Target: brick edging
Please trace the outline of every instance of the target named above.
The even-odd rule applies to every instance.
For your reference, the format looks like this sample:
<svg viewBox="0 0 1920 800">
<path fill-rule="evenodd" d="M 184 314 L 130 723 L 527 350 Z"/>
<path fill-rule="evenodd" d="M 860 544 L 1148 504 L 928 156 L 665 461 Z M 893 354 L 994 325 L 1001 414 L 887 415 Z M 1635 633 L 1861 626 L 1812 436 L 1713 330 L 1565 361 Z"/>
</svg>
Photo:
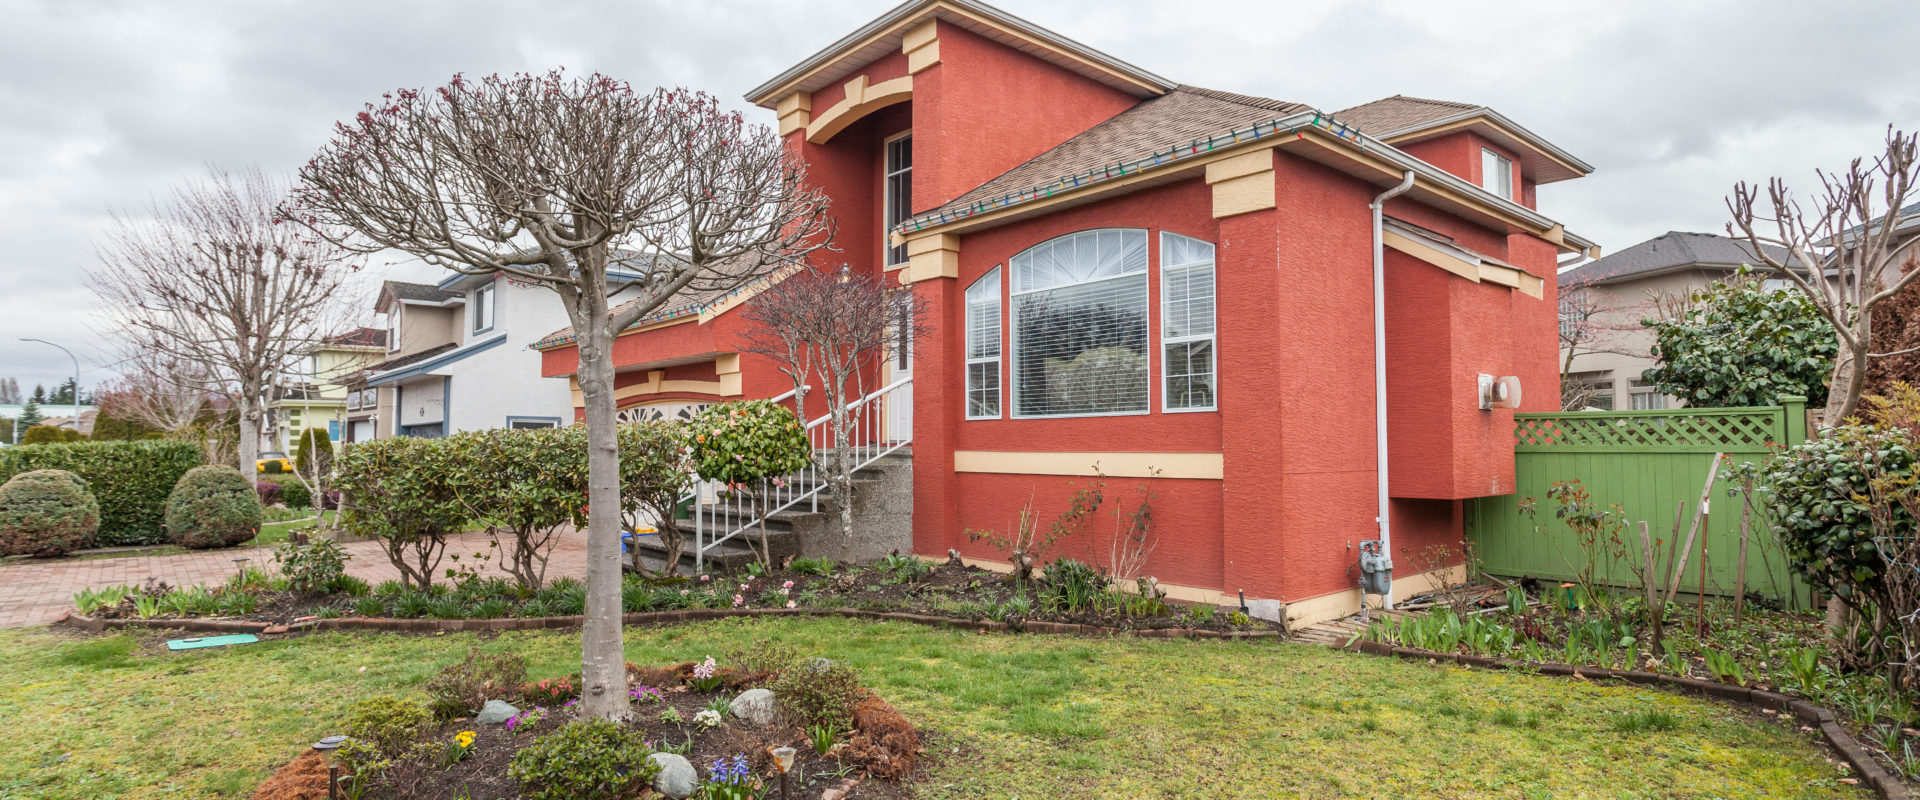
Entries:
<svg viewBox="0 0 1920 800">
<path fill-rule="evenodd" d="M 1141 638 L 1196 639 L 1280 639 L 1281 633 L 1273 630 L 1221 631 L 1175 628 L 1153 629 L 1124 629 L 1105 626 L 1029 620 L 1016 625 L 988 620 L 972 620 L 895 612 L 880 612 L 855 609 L 773 608 L 698 609 L 622 614 L 623 625 L 634 626 L 753 616 L 830 616 L 891 621 L 978 631 L 1075 635 L 1128 635 Z M 260 622 L 208 619 L 102 619 L 68 611 L 54 623 L 64 622 L 91 632 L 131 628 L 273 635 L 312 630 L 374 630 L 418 632 L 494 631 L 576 628 L 584 624 L 584 615 L 525 618 L 458 619 L 454 620 L 347 617 L 312 620 L 283 625 Z"/>
<path fill-rule="evenodd" d="M 1344 649 L 1411 660 L 1440 661 L 1481 668 L 1527 670 L 1549 675 L 1572 676 L 1589 679 L 1613 679 L 1640 685 L 1664 686 L 1730 703 L 1792 714 L 1805 724 L 1818 729 L 1828 744 L 1840 753 L 1853 768 L 1861 780 L 1886 800 L 1911 800 L 1914 796 L 1903 783 L 1884 769 L 1837 720 L 1829 710 L 1805 700 L 1774 692 L 1703 680 L 1662 675 L 1655 673 L 1553 663 L 1539 663 L 1394 646 L 1372 641 L 1359 641 Z"/>
</svg>

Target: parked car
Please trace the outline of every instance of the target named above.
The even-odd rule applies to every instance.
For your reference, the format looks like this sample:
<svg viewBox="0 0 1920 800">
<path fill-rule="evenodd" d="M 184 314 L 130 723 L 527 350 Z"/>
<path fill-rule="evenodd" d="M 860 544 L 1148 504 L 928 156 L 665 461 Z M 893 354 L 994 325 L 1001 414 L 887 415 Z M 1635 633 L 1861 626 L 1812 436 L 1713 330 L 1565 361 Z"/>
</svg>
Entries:
<svg viewBox="0 0 1920 800">
<path fill-rule="evenodd" d="M 267 451 L 261 453 L 256 462 L 257 472 L 264 474 L 275 474 L 290 473 L 292 469 L 290 458 L 283 452 L 277 451 Z"/>
</svg>

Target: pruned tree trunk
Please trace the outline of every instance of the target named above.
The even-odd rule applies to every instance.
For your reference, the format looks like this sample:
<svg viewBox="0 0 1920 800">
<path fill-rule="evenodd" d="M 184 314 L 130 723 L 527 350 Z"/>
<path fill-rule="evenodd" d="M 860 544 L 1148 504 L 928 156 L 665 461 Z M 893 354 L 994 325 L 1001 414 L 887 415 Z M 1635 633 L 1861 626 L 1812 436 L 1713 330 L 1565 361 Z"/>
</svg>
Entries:
<svg viewBox="0 0 1920 800">
<path fill-rule="evenodd" d="M 588 509 L 586 619 L 582 634 L 582 711 L 586 717 L 622 720 L 630 714 L 623 645 L 620 542 L 620 508 L 617 502 L 593 502 Z M 614 368 L 610 352 L 598 338 L 581 338 L 579 375 L 588 432 L 588 479 L 590 498 L 619 498 L 620 484 L 613 378 Z M 601 330 L 607 324 L 603 301 L 587 309 L 590 316 L 576 322 L 576 330 Z"/>
</svg>

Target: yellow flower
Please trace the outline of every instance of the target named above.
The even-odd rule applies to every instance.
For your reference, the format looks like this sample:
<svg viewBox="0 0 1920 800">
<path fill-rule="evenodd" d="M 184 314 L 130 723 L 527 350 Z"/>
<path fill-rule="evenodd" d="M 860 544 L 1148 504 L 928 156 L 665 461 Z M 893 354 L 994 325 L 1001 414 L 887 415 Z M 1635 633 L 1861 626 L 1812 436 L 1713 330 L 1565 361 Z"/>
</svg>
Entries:
<svg viewBox="0 0 1920 800">
<path fill-rule="evenodd" d="M 471 747 L 476 737 L 475 731 L 460 731 L 454 738 L 456 744 L 463 748 Z"/>
</svg>

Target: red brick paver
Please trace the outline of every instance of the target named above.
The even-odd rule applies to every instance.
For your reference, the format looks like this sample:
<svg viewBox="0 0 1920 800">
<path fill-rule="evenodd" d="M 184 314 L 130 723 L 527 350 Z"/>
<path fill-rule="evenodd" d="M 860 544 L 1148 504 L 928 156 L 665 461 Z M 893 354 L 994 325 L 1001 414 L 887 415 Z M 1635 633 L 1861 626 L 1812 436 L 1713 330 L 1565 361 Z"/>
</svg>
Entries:
<svg viewBox="0 0 1920 800">
<path fill-rule="evenodd" d="M 142 583 L 151 576 L 175 586 L 222 583 L 236 573 L 235 559 L 247 558 L 246 566 L 274 570 L 271 548 L 255 547 L 165 555 L 139 555 L 63 561 L 15 561 L 0 567 L 0 629 L 48 624 L 71 606 L 72 595 L 83 589 Z M 347 572 L 372 583 L 398 578 L 398 573 L 375 542 L 367 541 L 342 545 L 351 555 Z M 561 537 L 551 553 L 545 577 L 550 580 L 564 576 L 585 577 L 585 535 L 572 531 Z M 460 565 L 470 564 L 472 553 L 489 551 L 486 533 L 474 532 L 450 538 L 447 555 L 461 555 Z M 490 560 L 487 574 L 505 574 Z M 441 570 L 456 565 L 450 558 L 442 561 Z"/>
</svg>

